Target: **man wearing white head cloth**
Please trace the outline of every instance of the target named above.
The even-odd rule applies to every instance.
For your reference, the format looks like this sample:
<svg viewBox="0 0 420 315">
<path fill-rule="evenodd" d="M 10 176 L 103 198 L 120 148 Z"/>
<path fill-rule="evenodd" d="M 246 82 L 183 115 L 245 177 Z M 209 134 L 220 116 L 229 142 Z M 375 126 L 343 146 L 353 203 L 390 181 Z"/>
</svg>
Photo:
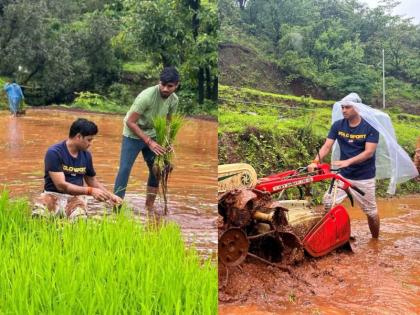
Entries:
<svg viewBox="0 0 420 315">
<path fill-rule="evenodd" d="M 341 175 L 347 179 L 355 186 L 365 192 L 364 196 L 357 193 L 352 194 L 367 216 L 369 227 L 373 238 L 378 238 L 380 222 L 375 199 L 375 179 L 391 178 L 387 192 L 394 195 L 397 183 L 401 183 L 417 176 L 418 172 L 407 153 L 398 145 L 391 121 L 387 114 L 363 104 L 359 96 L 355 93 L 351 93 L 340 101 L 334 104 L 332 118 L 333 123 L 327 138 L 319 153 L 312 163 L 308 167 L 310 171 L 333 149 L 332 164 L 336 167 L 341 168 Z M 336 197 L 337 204 L 346 198 L 345 191 L 339 190 Z M 330 203 L 331 197 L 327 193 L 323 200 L 325 204 Z"/>
</svg>

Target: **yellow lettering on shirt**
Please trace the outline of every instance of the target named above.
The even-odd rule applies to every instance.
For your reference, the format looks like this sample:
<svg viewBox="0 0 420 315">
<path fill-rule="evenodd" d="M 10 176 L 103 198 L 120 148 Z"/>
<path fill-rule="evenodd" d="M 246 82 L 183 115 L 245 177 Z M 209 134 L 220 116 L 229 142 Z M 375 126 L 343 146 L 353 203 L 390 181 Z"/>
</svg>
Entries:
<svg viewBox="0 0 420 315">
<path fill-rule="evenodd" d="M 366 139 L 367 135 L 365 134 L 350 134 L 343 131 L 338 131 L 338 136 L 339 136 L 350 139 L 354 139 L 358 140 L 361 139 Z"/>
<path fill-rule="evenodd" d="M 63 166 L 63 170 L 64 172 L 80 174 L 85 174 L 86 172 L 86 167 L 75 167 L 64 165 Z"/>
</svg>

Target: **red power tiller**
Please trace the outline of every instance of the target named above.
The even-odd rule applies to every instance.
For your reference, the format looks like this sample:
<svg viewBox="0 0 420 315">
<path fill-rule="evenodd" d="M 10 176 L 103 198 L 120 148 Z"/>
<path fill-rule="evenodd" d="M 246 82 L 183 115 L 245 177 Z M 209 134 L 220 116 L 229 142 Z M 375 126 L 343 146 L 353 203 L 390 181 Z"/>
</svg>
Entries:
<svg viewBox="0 0 420 315">
<path fill-rule="evenodd" d="M 315 172 L 308 172 L 307 167 L 283 172 L 259 179 L 253 189 L 236 189 L 226 192 L 219 197 L 218 210 L 223 219 L 223 225 L 219 234 L 219 259 L 225 266 L 234 266 L 240 264 L 248 255 L 269 263 L 286 260 L 293 262 L 302 259 L 304 251 L 315 258 L 326 254 L 339 247 L 349 243 L 350 235 L 350 218 L 344 206 L 335 204 L 336 191 L 341 188 L 346 192 L 353 206 L 353 199 L 349 189 L 353 190 L 362 195 L 365 193 L 354 186 L 340 175 L 338 170 L 331 170 L 330 164 L 318 164 Z M 318 209 L 310 207 L 306 200 L 284 201 L 277 201 L 272 199 L 272 195 L 293 187 L 298 187 L 302 195 L 302 186 L 328 180 L 332 181 L 327 192 L 333 193 L 333 201 L 330 209 Z"/>
</svg>

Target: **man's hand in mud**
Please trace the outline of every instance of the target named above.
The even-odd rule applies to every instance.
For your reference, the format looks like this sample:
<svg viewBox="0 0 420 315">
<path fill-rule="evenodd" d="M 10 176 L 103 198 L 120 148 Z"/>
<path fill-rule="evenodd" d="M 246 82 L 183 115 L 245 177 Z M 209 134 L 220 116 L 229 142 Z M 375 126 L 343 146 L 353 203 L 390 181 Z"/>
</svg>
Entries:
<svg viewBox="0 0 420 315">
<path fill-rule="evenodd" d="M 351 165 L 352 164 L 348 161 L 350 160 L 342 160 L 340 161 L 333 161 L 332 164 L 335 168 L 345 168 Z"/>
<path fill-rule="evenodd" d="M 119 196 L 112 194 L 111 199 L 110 197 L 110 201 L 114 204 L 115 204 L 119 205 L 122 204 L 123 201 Z"/>
<path fill-rule="evenodd" d="M 109 193 L 98 188 L 92 188 L 92 190 L 91 194 L 93 197 L 95 199 L 102 202 L 105 201 L 107 201 L 109 198 Z"/>
<path fill-rule="evenodd" d="M 166 152 L 165 148 L 164 148 L 161 146 L 156 142 L 152 140 L 151 139 L 148 145 L 151 151 L 152 151 L 157 155 L 161 155 L 165 153 Z"/>
</svg>

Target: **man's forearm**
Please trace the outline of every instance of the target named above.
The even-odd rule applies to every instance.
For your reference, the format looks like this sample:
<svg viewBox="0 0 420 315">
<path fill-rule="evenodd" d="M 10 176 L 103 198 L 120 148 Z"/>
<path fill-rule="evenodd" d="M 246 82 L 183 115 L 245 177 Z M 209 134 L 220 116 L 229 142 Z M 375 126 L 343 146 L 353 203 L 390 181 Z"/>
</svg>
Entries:
<svg viewBox="0 0 420 315">
<path fill-rule="evenodd" d="M 60 192 L 71 195 L 86 195 L 88 194 L 88 190 L 87 187 L 76 185 L 67 182 L 60 185 L 57 185 L 57 188 Z"/>
<path fill-rule="evenodd" d="M 363 152 L 347 160 L 347 161 L 349 164 L 349 166 L 354 164 L 358 164 L 363 162 L 372 157 L 373 155 L 373 153 L 369 151 L 363 151 Z"/>
<path fill-rule="evenodd" d="M 314 159 L 315 164 L 316 163 L 320 163 L 329 153 L 331 149 L 331 146 L 324 144 L 321 148 L 318 153 Z"/>
<path fill-rule="evenodd" d="M 106 192 L 109 192 L 102 183 L 99 182 L 96 178 L 97 177 L 91 177 L 85 176 L 85 180 L 88 186 L 100 189 Z"/>
<path fill-rule="evenodd" d="M 125 123 L 127 124 L 128 128 L 134 132 L 134 134 L 145 142 L 147 143 L 150 139 L 150 137 L 139 127 L 137 123 L 129 122 Z"/>
</svg>

